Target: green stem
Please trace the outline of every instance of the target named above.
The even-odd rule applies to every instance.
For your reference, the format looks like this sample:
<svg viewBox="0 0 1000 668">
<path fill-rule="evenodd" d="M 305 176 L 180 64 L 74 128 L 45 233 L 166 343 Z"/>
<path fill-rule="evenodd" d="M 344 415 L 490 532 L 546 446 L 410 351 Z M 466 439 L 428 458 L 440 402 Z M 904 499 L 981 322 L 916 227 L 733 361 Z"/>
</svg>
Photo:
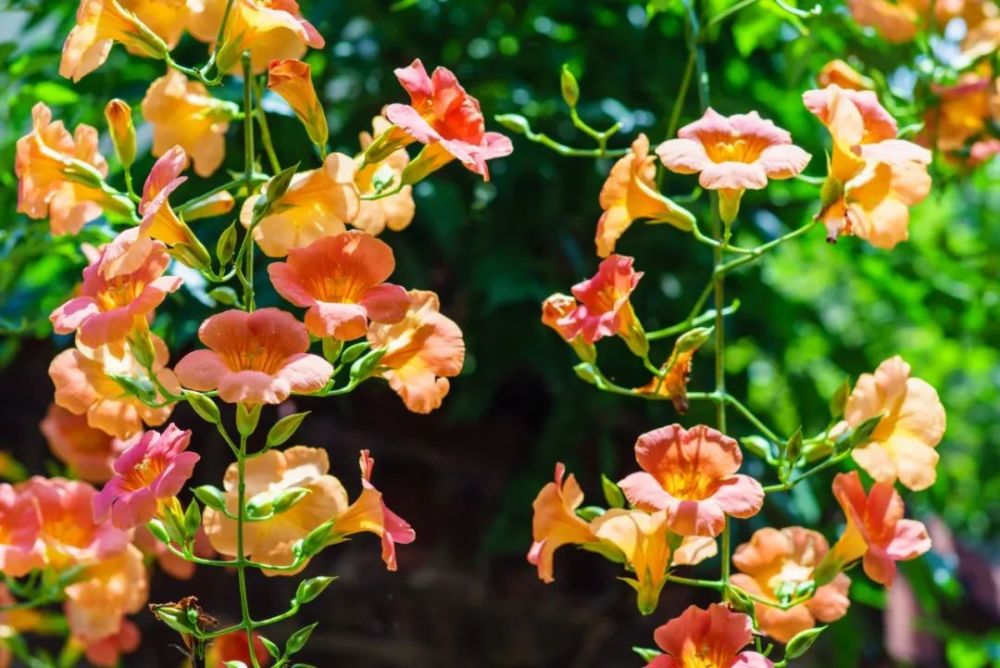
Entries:
<svg viewBox="0 0 1000 668">
<path fill-rule="evenodd" d="M 740 0 L 724 10 L 713 16 L 708 22 L 706 26 L 707 28 L 711 28 L 720 23 L 730 16 L 740 11 L 745 8 L 757 3 L 760 0 Z"/>
<path fill-rule="evenodd" d="M 258 103 L 255 109 L 256 116 L 261 135 L 262 144 L 272 169 L 275 174 L 281 172 L 281 166 L 274 149 L 266 113 L 263 107 L 263 89 L 255 80 L 253 85 Z"/>
<path fill-rule="evenodd" d="M 216 65 L 218 54 L 223 43 L 225 34 L 232 11 L 235 0 L 228 0 L 223 13 L 214 47 L 208 61 L 200 71 L 203 78 Z M 220 83 L 225 73 L 219 71 L 214 79 L 215 83 Z"/>
<path fill-rule="evenodd" d="M 255 172 L 254 164 L 255 158 L 253 120 L 253 82 L 250 52 L 246 51 L 242 57 L 242 62 L 244 78 L 244 123 L 245 145 L 245 168 L 244 179 L 249 193 L 252 186 L 252 176 Z M 248 311 L 254 311 L 254 245 L 252 241 L 253 230 L 248 228 L 247 235 L 244 240 L 245 255 L 244 260 L 245 264 L 241 281 L 244 288 L 243 306 Z"/>
<path fill-rule="evenodd" d="M 717 590 L 721 590 L 723 587 L 723 582 L 699 579 L 688 578 L 667 574 L 666 576 L 666 580 L 673 583 L 702 588 L 708 588 Z"/>
<path fill-rule="evenodd" d="M 789 491 L 802 481 L 839 463 L 851 455 L 850 451 L 828 458 L 819 464 L 805 471 L 787 482 L 774 485 L 766 486 L 763 489 L 765 493 Z"/>
<path fill-rule="evenodd" d="M 246 459 L 247 439 L 246 435 L 241 435 L 237 459 L 238 480 L 237 489 L 238 518 L 237 523 L 237 572 L 242 618 L 242 625 L 246 632 L 249 651 L 253 668 L 260 668 L 254 649 L 254 624 L 250 614 L 247 592 L 246 575 L 246 559 L 244 541 L 244 534 L 246 491 Z"/>
<path fill-rule="evenodd" d="M 793 231 L 764 244 L 756 247 L 748 254 L 724 264 L 716 265 L 715 274 L 724 276 L 726 274 L 742 266 L 752 263 L 759 259 L 768 252 L 785 242 L 803 235 L 811 230 L 819 221 L 814 219 Z"/>
<path fill-rule="evenodd" d="M 695 51 L 691 49 L 677 96 L 669 119 L 667 133 L 665 139 L 668 140 L 673 138 L 677 130 L 680 118 L 687 95 L 693 73 L 695 69 L 696 57 Z"/>
<path fill-rule="evenodd" d="M 175 212 L 182 214 L 204 201 L 221 192 L 246 185 L 249 181 L 245 175 L 220 185 L 179 205 L 174 207 Z M 252 174 L 249 180 L 250 186 L 265 183 L 270 179 L 270 176 L 263 174 Z"/>
</svg>

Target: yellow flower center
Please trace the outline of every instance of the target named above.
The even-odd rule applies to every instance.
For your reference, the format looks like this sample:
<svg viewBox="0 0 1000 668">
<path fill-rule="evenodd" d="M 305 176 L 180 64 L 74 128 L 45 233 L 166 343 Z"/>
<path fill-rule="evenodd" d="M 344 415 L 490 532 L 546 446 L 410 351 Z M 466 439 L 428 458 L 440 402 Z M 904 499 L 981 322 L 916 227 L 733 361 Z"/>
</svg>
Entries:
<svg viewBox="0 0 1000 668">
<path fill-rule="evenodd" d="M 287 358 L 285 354 L 268 348 L 256 342 L 249 342 L 245 347 L 218 352 L 220 357 L 229 369 L 235 372 L 247 370 L 256 371 L 272 375 L 278 372 L 283 366 Z"/>
<path fill-rule="evenodd" d="M 709 497 L 713 491 L 712 487 L 715 481 L 709 477 L 701 474 L 696 470 L 680 470 L 664 475 L 660 482 L 666 491 L 675 498 L 683 500 L 702 500 Z"/>
<path fill-rule="evenodd" d="M 309 292 L 318 300 L 327 302 L 353 304 L 359 302 L 365 290 L 368 286 L 356 276 L 345 275 L 335 269 L 320 275 L 315 275 L 306 281 Z"/>
<path fill-rule="evenodd" d="M 114 278 L 96 295 L 96 299 L 102 311 L 108 311 L 128 306 L 137 298 L 144 288 L 145 284 L 128 276 Z"/>
<path fill-rule="evenodd" d="M 712 138 L 704 143 L 705 150 L 709 158 L 716 163 L 730 162 L 751 163 L 755 162 L 767 146 L 766 142 L 754 137 L 724 136 L 720 135 Z"/>
</svg>

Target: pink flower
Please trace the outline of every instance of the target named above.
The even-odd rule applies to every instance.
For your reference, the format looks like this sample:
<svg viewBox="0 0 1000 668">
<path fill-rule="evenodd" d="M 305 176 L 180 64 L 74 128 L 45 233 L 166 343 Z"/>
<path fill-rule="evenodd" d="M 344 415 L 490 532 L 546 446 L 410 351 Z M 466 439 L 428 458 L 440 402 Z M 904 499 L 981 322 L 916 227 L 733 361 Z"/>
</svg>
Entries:
<svg viewBox="0 0 1000 668">
<path fill-rule="evenodd" d="M 162 433 L 152 430 L 146 432 L 117 459 L 114 465 L 114 475 L 94 498 L 93 509 L 95 520 L 100 521 L 110 518 L 115 527 L 126 530 L 148 522 L 156 516 L 159 503 L 176 497 L 192 474 L 194 466 L 201 457 L 197 454 L 185 451 L 190 441 L 191 432 L 178 429 L 174 424 L 169 424 Z"/>
<path fill-rule="evenodd" d="M 118 455 L 127 447 L 127 443 L 88 425 L 86 415 L 77 415 L 53 403 L 40 424 L 40 429 L 46 439 L 53 454 L 62 462 L 68 466 L 74 477 L 93 483 L 103 483 L 113 476 L 113 464 Z"/>
<path fill-rule="evenodd" d="M 3 482 L 0 486 L 0 573 L 9 577 L 20 577 L 37 568 L 44 566 L 44 545 L 40 539 L 40 516 L 32 498 L 9 484 Z"/>
<path fill-rule="evenodd" d="M 612 255 L 600 263 L 598 271 L 594 276 L 573 286 L 572 291 L 579 304 L 571 314 L 557 323 L 567 339 L 580 335 L 586 342 L 591 343 L 608 336 L 620 335 L 627 340 L 636 335 L 636 328 L 641 333 L 641 327 L 630 302 L 630 297 L 644 274 L 633 269 L 634 258 L 620 255 Z"/>
<path fill-rule="evenodd" d="M 88 661 L 95 666 L 104 667 L 114 667 L 120 664 L 122 654 L 129 654 L 137 650 L 141 641 L 140 633 L 137 626 L 128 619 L 122 619 L 119 631 L 87 644 L 85 655 Z"/>
<path fill-rule="evenodd" d="M 83 270 L 83 282 L 79 296 L 72 298 L 54 311 L 50 317 L 56 333 L 68 334 L 78 330 L 80 342 L 87 346 L 94 347 L 113 342 L 123 341 L 134 329 L 146 327 L 152 318 L 154 309 L 162 303 L 168 294 L 177 290 L 183 281 L 180 277 L 163 275 L 170 261 L 164 245 L 157 242 L 151 249 L 144 262 L 133 272 L 106 279 L 100 275 L 101 264 L 106 255 L 105 251 Z"/>
<path fill-rule="evenodd" d="M 218 390 L 220 399 L 230 403 L 259 404 L 279 404 L 293 393 L 305 394 L 322 390 L 333 371 L 332 366 L 321 357 L 307 353 L 310 343 L 307 329 L 290 314 L 275 308 L 265 308 L 249 313 L 233 309 L 210 317 L 199 327 L 199 338 L 209 349 L 190 352 L 174 367 L 181 384 L 191 389 L 202 391 Z"/>
<path fill-rule="evenodd" d="M 728 224 L 735 220 L 743 192 L 747 189 L 757 190 L 765 187 L 770 179 L 788 179 L 802 172 L 812 156 L 792 143 L 791 135 L 768 120 L 762 119 L 757 112 L 724 117 L 709 107 L 701 119 L 681 128 L 677 138 L 662 143 L 655 151 L 669 170 L 684 174 L 700 173 L 699 182 L 704 189 L 720 191 L 722 219 Z"/>
<path fill-rule="evenodd" d="M 643 471 L 631 474 L 619 483 L 628 500 L 639 508 L 650 510 L 666 510 L 669 529 L 683 536 L 717 536 L 722 532 L 727 515 L 743 519 L 751 517 L 760 511 L 765 495 L 760 484 L 750 476 L 735 474 L 742 462 L 742 454 L 736 441 L 705 425 L 698 425 L 689 430 L 675 424 L 642 434 L 635 444 L 636 459 Z"/>
<path fill-rule="evenodd" d="M 331 237 L 323 237 L 304 248 L 291 248 L 286 262 L 273 263 L 268 268 L 272 283 L 279 294 L 297 306 L 308 308 L 305 318 L 305 326 L 313 336 L 350 340 L 365 335 L 369 322 L 396 323 L 405 317 L 410 302 L 404 288 L 383 282 L 393 273 L 395 262 L 391 248 L 383 242 L 363 232 L 351 231 Z"/>
<path fill-rule="evenodd" d="M 752 619 L 747 615 L 734 612 L 723 605 L 713 604 L 707 610 L 691 605 L 679 616 L 655 630 L 654 637 L 657 645 L 666 653 L 649 663 L 647 668 L 771 668 L 774 664 L 760 653 L 740 650 L 752 641 Z"/>
<path fill-rule="evenodd" d="M 402 180 L 411 184 L 454 159 L 458 160 L 469 170 L 489 180 L 488 160 L 509 155 L 513 149 L 509 138 L 499 133 L 485 131 L 485 121 L 478 101 L 467 93 L 450 70 L 438 66 L 430 77 L 418 58 L 408 67 L 395 70 L 395 74 L 412 99 L 410 105 L 390 104 L 385 108 L 385 115 L 396 127 L 388 133 L 374 153 L 380 153 L 391 148 L 391 152 L 414 141 L 428 145 L 407 168 Z M 370 161 L 383 159 L 381 155 L 374 155 Z"/>
</svg>

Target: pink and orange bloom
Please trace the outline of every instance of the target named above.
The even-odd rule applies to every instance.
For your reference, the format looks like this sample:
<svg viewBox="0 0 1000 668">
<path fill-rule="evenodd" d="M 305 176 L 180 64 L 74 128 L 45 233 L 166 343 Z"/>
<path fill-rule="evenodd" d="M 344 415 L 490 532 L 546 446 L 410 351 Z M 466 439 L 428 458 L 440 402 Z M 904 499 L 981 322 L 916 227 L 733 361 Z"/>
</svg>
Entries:
<svg viewBox="0 0 1000 668">
<path fill-rule="evenodd" d="M 79 294 L 55 310 L 50 317 L 56 333 L 65 334 L 76 332 L 81 343 L 92 348 L 106 344 L 124 341 L 133 330 L 147 328 L 155 310 L 170 293 L 181 287 L 182 278 L 163 275 L 170 261 L 163 244 L 157 242 L 151 248 L 142 265 L 132 272 L 107 279 L 100 274 L 101 265 L 105 258 L 105 252 L 83 270 L 83 282 Z"/>
<path fill-rule="evenodd" d="M 111 638 L 121 632 L 124 625 L 129 624 L 124 616 L 141 611 L 148 598 L 149 577 L 141 553 L 134 545 L 127 545 L 120 552 L 97 561 L 86 568 L 81 579 L 66 588 L 66 602 L 64 608 L 72 637 L 85 646 L 114 639 L 120 641 L 128 638 Z M 126 643 L 124 648 L 117 642 L 119 649 L 126 649 L 130 643 Z"/>
<path fill-rule="evenodd" d="M 750 541 L 739 546 L 732 557 L 733 564 L 740 572 L 733 575 L 730 580 L 734 585 L 759 598 L 778 604 L 798 600 L 810 591 L 815 590 L 807 600 L 786 610 L 755 602 L 755 614 L 760 631 L 785 644 L 799 633 L 815 626 L 817 622 L 828 623 L 843 617 L 847 612 L 850 602 L 848 595 L 850 580 L 846 574 L 840 572 L 828 583 L 815 589 L 814 571 L 830 549 L 821 533 L 800 527 L 790 527 L 783 529 L 765 528 L 754 532 Z"/>
<path fill-rule="evenodd" d="M 36 220 L 48 218 L 53 235 L 76 234 L 87 223 L 101 216 L 105 207 L 120 211 L 123 204 L 115 201 L 95 185 L 108 174 L 108 164 L 98 149 L 98 134 L 95 128 L 81 123 L 71 135 L 61 121 L 53 121 L 51 109 L 39 101 L 32 110 L 33 128 L 31 132 L 17 141 L 15 172 L 19 181 L 17 210 Z"/>
<path fill-rule="evenodd" d="M 923 380 L 911 377 L 911 368 L 901 357 L 895 356 L 881 363 L 874 373 L 861 375 L 847 401 L 844 418 L 848 427 L 855 428 L 865 421 L 880 415 L 882 418 L 869 440 L 852 449 L 852 457 L 875 481 L 891 483 L 898 479 L 906 487 L 915 491 L 922 491 L 934 484 L 939 456 L 935 448 L 944 436 L 947 415 L 935 389 Z"/>
<path fill-rule="evenodd" d="M 655 156 L 649 155 L 649 141 L 645 134 L 640 134 L 633 142 L 629 153 L 615 163 L 600 192 L 599 201 L 604 212 L 598 222 L 595 240 L 598 256 L 604 258 L 614 252 L 617 241 L 636 220 L 644 219 L 652 223 L 666 222 L 682 230 L 691 230 L 694 216 L 659 193 L 655 179 Z"/>
<path fill-rule="evenodd" d="M 353 160 L 345 155 L 333 152 L 326 158 L 321 168 L 295 174 L 286 192 L 270 204 L 268 212 L 255 223 L 254 205 L 260 200 L 258 196 L 248 197 L 241 211 L 240 221 L 248 228 L 253 225 L 254 239 L 268 257 L 284 257 L 291 249 L 307 247 L 318 239 L 337 235 L 346 231 L 346 224 L 358 214 L 360 202 L 354 182 L 355 168 Z"/>
<path fill-rule="evenodd" d="M 876 94 L 870 91 L 845 90 L 834 84 L 823 89 L 808 91 L 803 95 L 804 104 L 829 130 L 834 142 L 829 174 L 823 188 L 820 218 L 826 226 L 829 240 L 834 242 L 838 236 L 850 234 L 861 237 L 876 247 L 887 249 L 908 238 L 909 208 L 923 200 L 930 190 L 931 180 L 926 169 L 931 159 L 931 152 L 910 142 L 897 139 L 897 123 L 879 103 Z"/>
<path fill-rule="evenodd" d="M 874 28 L 882 38 L 893 44 L 899 44 L 913 40 L 925 21 L 929 16 L 930 4 L 929 0 L 901 0 L 894 2 L 887 0 L 847 0 L 848 7 L 855 21 L 862 26 Z"/>
<path fill-rule="evenodd" d="M 117 0 L 81 0 L 77 12 L 75 25 L 64 43 L 59 71 L 61 76 L 77 81 L 96 69 L 105 62 L 114 43 L 120 43 L 137 55 L 162 59 L 169 49 L 162 39 Z"/>
<path fill-rule="evenodd" d="M 837 85 L 843 89 L 864 90 L 870 90 L 874 88 L 874 82 L 860 73 L 843 60 L 836 59 L 824 64 L 817 76 L 817 81 L 822 88 L 831 85 Z"/>
<path fill-rule="evenodd" d="M 183 431 L 170 423 L 162 433 L 152 430 L 147 431 L 115 460 L 113 476 L 94 498 L 93 507 L 95 519 L 102 521 L 109 518 L 114 526 L 126 530 L 147 523 L 157 515 L 160 506 L 173 500 L 191 476 L 195 465 L 201 459 L 198 454 L 186 451 L 191 435 L 191 431 Z"/>
<path fill-rule="evenodd" d="M 669 528 L 675 533 L 684 536 L 717 536 L 722 532 L 727 516 L 745 519 L 757 514 L 763 505 L 764 493 L 760 483 L 748 476 L 736 473 L 742 462 L 742 453 L 736 441 L 702 424 L 687 430 L 675 424 L 648 432 L 640 436 L 635 445 L 636 459 L 643 470 L 629 475 L 618 483 L 627 499 L 637 507 L 650 511 L 664 510 Z"/>
<path fill-rule="evenodd" d="M 7 483 L 0 483 L 0 571 L 4 576 L 18 578 L 44 565 L 45 547 L 40 537 L 40 516 L 32 499 L 22 491 Z"/>
<path fill-rule="evenodd" d="M 103 431 L 92 427 L 88 424 L 86 415 L 77 415 L 53 403 L 49 408 L 45 417 L 40 424 L 40 429 L 45 437 L 51 451 L 59 460 L 68 466 L 73 476 L 91 483 L 103 483 L 113 476 L 113 464 L 119 455 L 127 446 L 127 442 L 117 439 Z"/>
<path fill-rule="evenodd" d="M 691 605 L 682 614 L 656 629 L 654 636 L 656 644 L 665 652 L 648 664 L 648 668 L 771 668 L 774 664 L 760 653 L 742 650 L 752 639 L 753 622 L 748 615 L 732 611 L 724 605 L 712 604 L 707 610 Z"/>
<path fill-rule="evenodd" d="M 320 338 L 331 337 L 341 340 L 351 340 L 365 335 L 370 321 L 390 324 L 399 322 L 405 317 L 409 306 L 409 297 L 403 288 L 385 282 L 394 271 L 395 262 L 391 248 L 383 242 L 361 231 L 351 231 L 332 237 L 322 237 L 306 247 L 289 249 L 287 261 L 269 264 L 268 271 L 273 285 L 280 295 L 297 306 L 306 308 L 305 325 L 311 334 Z"/>
<path fill-rule="evenodd" d="M 374 373 L 388 382 L 390 387 L 400 396 L 408 409 L 418 413 L 428 413 L 439 407 L 450 388 L 449 378 L 461 373 L 465 357 L 465 346 L 461 331 L 456 323 L 441 313 L 438 296 L 431 291 L 411 290 L 407 292 L 409 304 L 403 320 L 390 324 L 374 323 L 370 325 L 367 338 L 372 348 L 385 350 Z"/>
<path fill-rule="evenodd" d="M 293 393 L 306 394 L 319 391 L 325 386 L 333 371 L 332 365 L 321 357 L 307 352 L 310 344 L 307 329 L 290 314 L 275 308 L 265 308 L 249 313 L 239 310 L 229 310 L 210 317 L 203 322 L 198 331 L 199 338 L 208 349 L 191 352 L 177 363 L 175 372 L 180 383 L 190 389 L 201 391 L 217 390 L 221 401 L 251 405 L 281 403 Z"/>
<path fill-rule="evenodd" d="M 585 499 L 583 493 L 573 473 L 566 477 L 564 464 L 557 463 L 555 469 L 555 479 L 544 486 L 533 502 L 534 513 L 532 523 L 533 542 L 529 550 L 527 558 L 529 562 L 537 567 L 539 578 L 547 583 L 553 582 L 553 557 L 556 550 L 565 545 L 575 545 L 593 542 L 596 538 L 590 525 L 575 513 Z"/>
<path fill-rule="evenodd" d="M 378 162 L 393 152 L 414 142 L 424 144 L 425 148 L 405 169 L 401 178 L 404 185 L 416 183 L 434 171 L 456 159 L 471 171 L 489 180 L 488 160 L 509 155 L 513 149 L 510 139 L 502 134 L 485 130 L 485 121 L 478 101 L 467 93 L 450 70 L 438 66 L 430 76 L 418 58 L 409 67 L 396 69 L 395 73 L 400 83 L 410 96 L 410 105 L 390 104 L 385 109 L 385 115 L 395 126 L 379 137 L 366 151 L 366 162 Z"/>
<path fill-rule="evenodd" d="M 311 76 L 311 67 L 305 62 L 294 59 L 272 61 L 269 65 L 267 88 L 281 97 L 287 102 L 306 129 L 311 141 L 318 146 L 325 147 L 329 137 L 328 125 L 324 109 L 316 93 Z"/>
<path fill-rule="evenodd" d="M 836 475 L 833 484 L 833 492 L 846 517 L 845 531 L 817 568 L 816 580 L 818 585 L 826 584 L 847 566 L 860 559 L 865 573 L 874 581 L 891 587 L 897 571 L 896 562 L 914 559 L 930 549 L 931 541 L 923 524 L 917 520 L 904 519 L 904 505 L 901 497 L 891 484 L 876 482 L 867 493 L 856 471 Z"/>
<path fill-rule="evenodd" d="M 721 217 L 727 225 L 736 220 L 743 191 L 764 189 L 770 179 L 788 179 L 802 172 L 812 156 L 792 143 L 791 135 L 755 112 L 725 117 L 709 107 L 701 119 L 685 126 L 678 131 L 678 138 L 666 141 L 657 147 L 656 153 L 667 168 L 681 174 L 699 174 L 699 183 L 705 190 L 719 190 Z"/>
</svg>

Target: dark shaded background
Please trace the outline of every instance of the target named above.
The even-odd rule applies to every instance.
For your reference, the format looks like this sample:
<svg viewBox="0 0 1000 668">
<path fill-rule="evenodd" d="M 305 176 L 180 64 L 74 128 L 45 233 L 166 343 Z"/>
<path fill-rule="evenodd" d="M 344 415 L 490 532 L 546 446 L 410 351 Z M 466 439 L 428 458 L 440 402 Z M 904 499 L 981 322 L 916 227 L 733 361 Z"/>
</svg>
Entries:
<svg viewBox="0 0 1000 668">
<path fill-rule="evenodd" d="M 523 558 L 530 541 L 530 502 L 559 460 L 576 473 L 592 501 L 600 499 L 599 474 L 620 477 L 632 469 L 631 446 L 637 434 L 679 419 L 668 402 L 636 402 L 598 392 L 574 378 L 572 352 L 538 322 L 540 300 L 593 273 L 597 194 L 611 163 L 569 159 L 515 137 L 515 155 L 492 164 L 493 181 L 485 184 L 453 165 L 417 188 L 417 219 L 405 232 L 385 235 L 399 262 L 394 282 L 440 292 L 444 311 L 463 327 L 469 351 L 466 367 L 441 410 L 429 417 L 411 415 L 384 385 L 372 382 L 337 402 L 295 402 L 314 411 L 295 440 L 329 449 L 335 473 L 355 493 L 357 450 L 368 447 L 378 461 L 375 484 L 418 531 L 418 542 L 400 549 L 398 574 L 385 573 L 374 538 L 365 536 L 314 559 L 306 574 L 335 573 L 341 577 L 296 623 L 323 622 L 300 659 L 321 666 L 467 666 L 582 668 L 638 665 L 630 646 L 652 646 L 651 630 L 695 600 L 693 591 L 669 586 L 655 615 L 642 619 L 616 567 L 591 554 L 565 549 L 557 555 L 556 584 L 544 586 Z M 953 537 L 956 547 L 909 564 L 888 614 L 885 593 L 856 576 L 851 613 L 824 635 L 806 665 L 891 666 L 882 637 L 884 615 L 903 625 L 901 649 L 920 665 L 988 666 L 987 651 L 997 652 L 997 564 L 999 395 L 1000 211 L 997 164 L 970 175 L 938 161 L 934 193 L 914 213 L 910 242 L 887 254 L 851 238 L 829 247 L 819 230 L 731 279 L 728 291 L 745 305 L 729 322 L 729 387 L 782 432 L 819 430 L 828 420 L 827 399 L 838 385 L 898 351 L 941 393 L 950 417 L 936 486 L 907 500 L 911 511 Z M 452 68 L 488 114 L 523 112 L 534 126 L 571 145 L 589 147 L 568 122 L 558 91 L 558 69 L 566 61 L 581 77 L 583 116 L 602 128 L 618 118 L 624 128 L 611 144 L 624 147 L 639 130 L 662 141 L 687 54 L 678 2 L 653 2 L 664 10 L 648 22 L 643 4 L 629 2 L 420 0 L 394 12 L 386 1 L 303 2 L 303 10 L 327 39 L 327 48 L 310 56 L 338 150 L 356 151 L 356 135 L 383 104 L 406 99 L 391 72 L 415 58 Z M 726 114 L 756 109 L 790 131 L 816 157 L 807 172 L 821 174 L 825 132 L 799 101 L 821 65 L 832 57 L 856 56 L 871 68 L 905 78 L 921 45 L 887 46 L 853 26 L 839 2 L 823 2 L 825 15 L 799 30 L 765 0 L 711 33 L 707 47 L 714 107 Z M 15 215 L 16 185 L 11 169 L 0 173 L 0 279 L 3 373 L 0 385 L 0 443 L 36 473 L 54 469 L 38 427 L 53 392 L 43 370 L 65 340 L 51 337 L 45 317 L 69 293 L 83 263 L 76 239 L 48 242 L 46 226 Z M 59 54 L 76 2 L 21 3 L 0 15 L 0 159 L 12 165 L 14 140 L 28 129 L 33 101 L 45 99 L 68 124 L 87 122 L 102 128 L 101 109 L 112 95 L 137 103 L 163 65 L 127 57 L 118 47 L 102 68 L 75 87 L 56 76 Z M 633 301 L 648 330 L 681 320 L 709 274 L 709 251 L 671 228 L 638 226 L 618 245 L 646 274 Z M 784 181 L 745 198 L 736 242 L 747 246 L 795 228 L 816 212 L 815 188 Z M 835 535 L 839 514 L 822 477 L 738 528 L 737 545 L 759 526 L 801 523 Z M 196 594 L 223 622 L 236 619 L 235 580 L 204 570 L 186 584 L 155 576 L 152 602 Z M 187 290 L 158 319 L 178 360 L 209 308 Z M 193 448 L 203 455 L 196 481 L 218 483 L 230 453 L 185 407 L 174 420 L 197 431 Z M 143 648 L 125 662 L 130 666 L 176 666 L 171 633 L 142 613 Z M 271 121 L 281 162 L 316 164 L 306 138 L 294 117 L 275 115 Z M 252 608 L 257 615 L 284 610 L 295 582 L 251 574 Z M 646 382 L 623 346 L 613 341 L 601 348 L 607 369 L 623 384 Z M 892 105 L 902 127 L 918 119 L 921 90 L 914 105 L 902 96 Z M 692 389 L 708 388 L 711 348 L 696 358 Z M 204 46 L 186 39 L 174 53 L 182 63 L 200 62 Z M 664 190 L 675 195 L 690 192 L 694 179 L 668 175 Z M 208 220 L 195 229 L 210 239 L 229 222 Z M 688 425 L 712 419 L 697 406 L 681 420 Z M 226 166 L 243 169 L 233 137 Z M 209 187 L 203 183 L 185 184 L 178 201 Z M 693 90 L 681 121 L 699 115 Z M 217 94 L 237 100 L 241 90 L 231 82 Z M 733 436 L 751 434 L 747 425 L 733 419 Z M 713 0 L 703 7 L 709 16 L 729 3 Z M 919 612 L 907 611 L 908 591 L 919 601 Z M 915 624 L 927 634 L 918 644 L 909 629 Z M 669 353 L 668 341 L 654 351 L 654 360 Z M 95 225 L 83 238 L 106 235 Z M 280 640 L 291 625 L 268 635 Z M 261 304 L 281 303 L 272 293 Z"/>
</svg>

